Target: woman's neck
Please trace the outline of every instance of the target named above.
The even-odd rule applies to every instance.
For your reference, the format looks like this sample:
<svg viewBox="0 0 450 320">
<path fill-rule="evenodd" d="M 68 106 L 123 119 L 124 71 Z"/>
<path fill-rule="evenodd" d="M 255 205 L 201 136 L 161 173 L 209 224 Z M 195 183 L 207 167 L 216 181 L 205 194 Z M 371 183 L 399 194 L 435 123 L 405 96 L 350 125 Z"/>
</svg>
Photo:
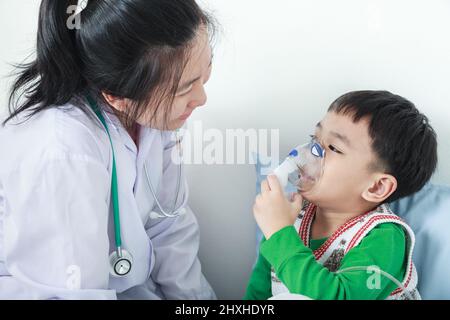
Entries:
<svg viewBox="0 0 450 320">
<path fill-rule="evenodd" d="M 129 130 L 127 130 L 130 136 L 134 142 L 137 148 L 139 147 L 139 142 L 140 128 L 139 124 L 135 123 Z"/>
<path fill-rule="evenodd" d="M 125 129 L 128 133 L 131 138 L 134 142 L 138 149 L 139 145 L 140 125 L 136 122 L 135 121 L 131 127 L 127 126 L 126 116 L 113 107 L 112 110 Z"/>
</svg>

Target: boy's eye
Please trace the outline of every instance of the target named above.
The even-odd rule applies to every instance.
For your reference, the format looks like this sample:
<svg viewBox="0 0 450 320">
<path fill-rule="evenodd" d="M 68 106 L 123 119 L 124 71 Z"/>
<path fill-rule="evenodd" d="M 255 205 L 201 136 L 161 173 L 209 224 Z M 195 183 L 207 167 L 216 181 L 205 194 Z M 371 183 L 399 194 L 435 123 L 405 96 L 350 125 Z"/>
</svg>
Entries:
<svg viewBox="0 0 450 320">
<path fill-rule="evenodd" d="M 339 154 L 343 154 L 342 152 L 337 149 L 332 145 L 328 145 L 330 146 L 328 148 L 332 151 Z"/>
<path fill-rule="evenodd" d="M 329 145 L 328 147 L 331 151 L 339 154 L 344 154 L 332 145 Z M 313 135 L 310 135 L 311 139 L 315 141 L 319 141 L 318 140 L 317 136 Z"/>
</svg>

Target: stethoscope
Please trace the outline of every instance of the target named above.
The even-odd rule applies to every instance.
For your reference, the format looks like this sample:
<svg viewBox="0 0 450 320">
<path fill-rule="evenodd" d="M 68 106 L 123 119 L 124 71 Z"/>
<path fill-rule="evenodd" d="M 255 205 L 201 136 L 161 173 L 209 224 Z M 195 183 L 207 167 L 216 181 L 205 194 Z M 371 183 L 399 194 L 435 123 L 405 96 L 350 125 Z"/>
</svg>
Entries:
<svg viewBox="0 0 450 320">
<path fill-rule="evenodd" d="M 131 270 L 133 263 L 133 257 L 128 251 L 122 248 L 120 221 L 119 201 L 118 190 L 118 183 L 114 149 L 111 136 L 105 119 L 96 101 L 88 94 L 86 97 L 91 108 L 95 113 L 105 128 L 108 135 L 112 150 L 112 169 L 111 192 L 114 216 L 115 243 L 116 249 L 109 255 L 110 268 L 110 272 L 113 276 L 117 276 L 121 277 L 127 275 Z M 185 205 L 186 199 L 186 195 L 180 206 L 176 209 L 175 208 L 179 195 L 182 173 L 182 155 L 181 140 L 177 135 L 176 143 L 179 152 L 180 160 L 178 171 L 177 187 L 176 196 L 172 209 L 170 213 L 166 212 L 162 207 L 157 197 L 152 184 L 150 180 L 146 164 L 144 164 L 144 169 L 146 176 L 147 182 L 157 205 L 161 213 L 152 211 L 149 218 L 173 218 L 186 212 Z"/>
</svg>

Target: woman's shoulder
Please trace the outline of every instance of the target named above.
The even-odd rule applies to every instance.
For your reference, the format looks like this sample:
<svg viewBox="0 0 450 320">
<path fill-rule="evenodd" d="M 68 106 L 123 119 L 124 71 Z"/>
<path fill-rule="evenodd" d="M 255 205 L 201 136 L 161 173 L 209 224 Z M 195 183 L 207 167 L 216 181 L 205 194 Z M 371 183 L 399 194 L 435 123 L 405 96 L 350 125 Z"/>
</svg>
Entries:
<svg viewBox="0 0 450 320">
<path fill-rule="evenodd" d="M 9 122 L 4 126 L 0 126 L 0 149 L 7 150 L 2 157 L 5 162 L 11 161 L 3 166 L 7 168 L 25 162 L 38 163 L 38 161 L 53 160 L 71 156 L 88 159 L 102 163 L 108 163 L 109 159 L 108 137 L 102 128 L 100 123 L 95 121 L 95 117 L 90 116 L 80 108 L 71 102 L 63 106 L 50 108 L 39 112 L 27 118 L 27 114 L 21 114 Z"/>
</svg>

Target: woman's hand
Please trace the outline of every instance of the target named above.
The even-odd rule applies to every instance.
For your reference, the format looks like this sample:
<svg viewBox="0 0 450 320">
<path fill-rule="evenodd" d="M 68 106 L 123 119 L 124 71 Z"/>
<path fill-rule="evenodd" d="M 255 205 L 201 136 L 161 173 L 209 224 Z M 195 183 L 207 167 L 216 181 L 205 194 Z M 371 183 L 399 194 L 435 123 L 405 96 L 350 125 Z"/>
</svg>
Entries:
<svg viewBox="0 0 450 320">
<path fill-rule="evenodd" d="M 293 194 L 292 201 L 289 201 L 285 196 L 282 188 L 276 176 L 270 175 L 267 180 L 264 180 L 261 184 L 261 194 L 256 197 L 253 209 L 254 216 L 266 239 L 269 239 L 273 234 L 287 226 L 293 225 L 301 209 L 302 200 L 303 200 L 301 195 L 297 193 Z"/>
</svg>

